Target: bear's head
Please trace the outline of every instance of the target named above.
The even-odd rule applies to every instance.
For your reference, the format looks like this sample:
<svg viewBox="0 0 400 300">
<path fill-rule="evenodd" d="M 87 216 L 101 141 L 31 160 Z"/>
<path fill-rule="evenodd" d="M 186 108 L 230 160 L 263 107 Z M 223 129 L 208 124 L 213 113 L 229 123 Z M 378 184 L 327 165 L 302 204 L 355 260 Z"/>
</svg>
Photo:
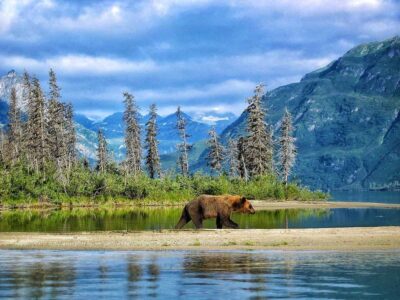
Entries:
<svg viewBox="0 0 400 300">
<path fill-rule="evenodd" d="M 254 214 L 255 214 L 255 210 L 249 200 L 248 201 L 245 197 L 241 197 L 240 200 L 239 204 L 239 208 L 238 211 L 243 213 Z"/>
</svg>

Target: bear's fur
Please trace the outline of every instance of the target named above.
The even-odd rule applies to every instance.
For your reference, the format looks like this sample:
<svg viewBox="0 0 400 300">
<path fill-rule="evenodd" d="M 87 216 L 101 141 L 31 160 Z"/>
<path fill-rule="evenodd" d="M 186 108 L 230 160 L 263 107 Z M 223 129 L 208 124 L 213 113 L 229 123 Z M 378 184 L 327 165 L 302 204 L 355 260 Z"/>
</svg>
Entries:
<svg viewBox="0 0 400 300">
<path fill-rule="evenodd" d="M 186 204 L 184 208 L 180 219 L 175 228 L 179 229 L 192 220 L 197 229 L 202 228 L 203 219 L 216 218 L 216 225 L 219 230 L 223 227 L 238 228 L 238 225 L 230 219 L 231 212 L 237 212 L 254 214 L 255 210 L 249 201 L 245 197 L 229 195 L 220 196 L 202 195 Z"/>
</svg>

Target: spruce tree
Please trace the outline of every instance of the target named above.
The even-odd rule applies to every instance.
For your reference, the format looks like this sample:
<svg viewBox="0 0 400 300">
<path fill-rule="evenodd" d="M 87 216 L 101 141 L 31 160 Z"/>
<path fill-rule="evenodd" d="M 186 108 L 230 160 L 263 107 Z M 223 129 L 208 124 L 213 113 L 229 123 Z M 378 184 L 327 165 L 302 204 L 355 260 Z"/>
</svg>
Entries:
<svg viewBox="0 0 400 300">
<path fill-rule="evenodd" d="M 247 132 L 245 153 L 248 170 L 251 176 L 262 175 L 273 172 L 273 145 L 271 131 L 265 121 L 266 111 L 262 106 L 262 97 L 264 93 L 264 86 L 260 84 L 256 86 L 253 97 L 248 100 L 249 105 L 247 109 Z"/>
<path fill-rule="evenodd" d="M 228 141 L 227 157 L 229 169 L 229 176 L 233 178 L 238 176 L 239 172 L 239 161 L 238 156 L 239 158 L 238 147 L 238 142 L 235 140 L 230 138 Z"/>
<path fill-rule="evenodd" d="M 288 178 L 290 174 L 295 161 L 296 153 L 296 148 L 294 142 L 295 140 L 293 136 L 293 132 L 292 119 L 291 115 L 285 107 L 284 115 L 281 122 L 281 135 L 279 140 L 280 150 L 279 154 L 280 162 L 280 171 L 284 182 L 286 186 L 288 182 Z"/>
<path fill-rule="evenodd" d="M 98 132 L 98 139 L 97 156 L 98 162 L 97 160 L 97 165 L 96 169 L 101 173 L 105 173 L 107 171 L 108 161 L 108 155 L 107 142 L 101 129 L 99 129 Z"/>
<path fill-rule="evenodd" d="M 29 102 L 32 95 L 32 88 L 30 75 L 25 71 L 24 71 L 23 75 L 22 88 L 23 86 L 22 101 L 22 106 L 26 106 L 27 107 Z"/>
<path fill-rule="evenodd" d="M 179 154 L 178 162 L 182 175 L 187 176 L 189 175 L 189 165 L 188 152 L 192 146 L 188 143 L 187 139 L 190 137 L 189 136 L 186 132 L 186 121 L 182 113 L 180 106 L 178 106 L 176 113 L 177 120 L 177 124 L 176 126 L 179 132 L 179 135 L 181 139 L 181 144 L 180 142 L 177 146 Z"/>
<path fill-rule="evenodd" d="M 5 163 L 5 144 L 6 144 L 5 140 L 5 136 L 4 131 L 2 127 L 0 127 L 0 167 L 4 165 Z"/>
<path fill-rule="evenodd" d="M 126 160 L 126 169 L 128 174 L 132 174 L 136 175 L 140 173 L 141 169 L 141 138 L 140 136 L 141 132 L 139 122 L 139 117 L 138 108 L 134 99 L 133 95 L 127 92 L 123 94 L 124 98 L 125 108 L 124 114 L 125 130 Z"/>
<path fill-rule="evenodd" d="M 158 150 L 158 145 L 159 143 L 157 139 L 157 126 L 156 122 L 157 116 L 156 111 L 157 113 L 156 105 L 152 104 L 150 107 L 150 117 L 146 125 L 146 140 L 145 138 L 147 152 L 145 161 L 149 174 L 150 178 L 154 178 L 161 175 L 161 171 L 160 160 Z"/>
<path fill-rule="evenodd" d="M 39 80 L 35 77 L 33 77 L 32 82 L 32 95 L 29 99 L 28 108 L 28 148 L 31 155 L 31 163 L 38 174 L 40 170 L 43 170 L 48 156 L 48 138 L 46 124 L 45 105 L 45 101 L 43 93 L 40 84 Z"/>
<path fill-rule="evenodd" d="M 27 115 L 28 119 L 24 121 L 22 118 L 21 123 L 21 158 L 28 162 L 27 166 L 30 167 L 30 163 L 29 162 L 33 160 L 31 150 L 30 152 L 28 147 L 29 143 L 30 135 L 30 130 L 29 128 L 30 124 L 29 122 L 30 108 L 32 101 L 32 90 L 31 79 L 28 73 L 25 71 L 23 75 L 23 81 L 22 85 L 23 89 L 22 96 L 22 106 L 27 108 Z"/>
<path fill-rule="evenodd" d="M 8 128 L 8 152 L 11 164 L 12 165 L 19 161 L 21 149 L 21 121 L 20 112 L 17 101 L 17 96 L 15 86 L 11 90 L 10 98 L 10 102 L 8 114 L 9 121 Z"/>
<path fill-rule="evenodd" d="M 47 104 L 48 109 L 47 120 L 48 140 L 48 144 L 49 150 L 51 154 L 50 159 L 56 166 L 60 174 L 67 165 L 67 151 L 65 135 L 66 133 L 65 124 L 65 107 L 60 101 L 61 96 L 60 93 L 60 89 L 58 86 L 55 72 L 50 68 L 49 75 L 49 100 Z"/>
<path fill-rule="evenodd" d="M 217 133 L 216 132 L 215 127 L 212 127 L 210 131 L 209 132 L 209 138 L 208 143 L 209 149 L 207 159 L 208 165 L 212 170 L 218 174 L 220 174 L 222 170 L 222 166 L 224 159 L 224 149 L 220 142 L 219 142 Z"/>
<path fill-rule="evenodd" d="M 63 120 L 64 126 L 63 125 L 64 131 L 65 143 L 66 151 L 66 155 L 68 172 L 72 171 L 71 170 L 71 168 L 76 162 L 76 132 L 74 123 L 73 118 L 73 107 L 71 103 L 67 103 L 69 104 L 64 104 L 64 122 Z"/>
<path fill-rule="evenodd" d="M 249 177 L 246 162 L 246 140 L 244 137 L 240 137 L 237 144 L 237 154 L 238 154 L 237 158 L 238 164 L 238 168 L 239 176 L 247 181 Z"/>
</svg>

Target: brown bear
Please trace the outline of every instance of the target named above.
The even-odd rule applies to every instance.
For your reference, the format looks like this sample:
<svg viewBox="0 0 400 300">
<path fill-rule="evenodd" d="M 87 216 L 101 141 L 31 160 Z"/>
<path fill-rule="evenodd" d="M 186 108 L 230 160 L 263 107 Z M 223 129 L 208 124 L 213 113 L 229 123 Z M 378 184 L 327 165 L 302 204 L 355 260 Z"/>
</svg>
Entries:
<svg viewBox="0 0 400 300">
<path fill-rule="evenodd" d="M 216 225 L 219 230 L 223 227 L 238 228 L 238 224 L 231 220 L 230 216 L 232 212 L 237 212 L 254 214 L 255 210 L 249 201 L 245 197 L 228 195 L 221 196 L 201 195 L 185 205 L 180 219 L 175 228 L 180 229 L 191 220 L 192 220 L 197 229 L 202 228 L 203 219 L 216 218 Z"/>
</svg>

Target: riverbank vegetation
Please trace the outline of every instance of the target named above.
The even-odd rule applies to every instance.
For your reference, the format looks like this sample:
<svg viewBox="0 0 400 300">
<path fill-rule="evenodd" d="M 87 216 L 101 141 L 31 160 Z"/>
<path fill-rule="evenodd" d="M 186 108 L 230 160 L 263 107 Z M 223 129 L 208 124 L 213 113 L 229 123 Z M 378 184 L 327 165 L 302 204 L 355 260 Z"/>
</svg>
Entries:
<svg viewBox="0 0 400 300">
<path fill-rule="evenodd" d="M 117 168 L 112 171 L 105 173 L 94 172 L 82 163 L 77 163 L 71 171 L 69 182 L 65 184 L 57 179 L 55 169 L 46 172 L 46 178 L 29 170 L 24 166 L 14 167 L 11 171 L 0 169 L 0 197 L 4 205 L 34 204 L 51 205 L 88 205 L 110 203 L 119 204 L 123 203 L 137 205 L 177 203 L 185 202 L 201 194 L 240 194 L 252 199 L 304 200 L 322 200 L 326 198 L 326 194 L 319 192 L 312 192 L 295 184 L 284 185 L 273 176 L 262 176 L 253 178 L 248 181 L 238 178 L 230 178 L 224 175 L 216 177 L 197 174 L 191 176 L 173 175 L 167 175 L 160 178 L 152 179 L 144 174 L 137 176 L 127 176 L 119 172 Z"/>
<path fill-rule="evenodd" d="M 174 130 L 178 130 L 183 142 L 176 146 L 180 154 L 176 170 L 163 170 L 158 151 L 156 105 L 151 106 L 149 119 L 145 125 L 145 139 L 143 145 L 141 139 L 141 127 L 138 120 L 138 107 L 132 94 L 124 93 L 125 112 L 124 113 L 126 158 L 118 164 L 114 161 L 108 150 L 107 141 L 102 131 L 98 131 L 97 163 L 92 167 L 85 157 L 79 157 L 76 151 L 76 134 L 73 121 L 73 106 L 61 102 L 60 88 L 58 87 L 55 73 L 50 69 L 49 76 L 49 93 L 46 97 L 38 79 L 25 73 L 22 92 L 18 93 L 13 87 L 10 98 L 9 123 L 5 130 L 0 130 L 0 203 L 14 205 L 24 203 L 47 203 L 51 205 L 85 203 L 118 202 L 129 202 L 133 204 L 152 204 L 175 203 L 187 201 L 201 194 L 238 194 L 257 199 L 321 200 L 328 196 L 320 192 L 314 192 L 287 181 L 296 156 L 292 132 L 291 115 L 286 112 L 282 121 L 279 153 L 275 155 L 271 126 L 265 123 L 265 112 L 261 104 L 261 98 L 264 93 L 262 85 L 257 86 L 253 97 L 249 98 L 247 134 L 229 141 L 227 150 L 213 129 L 210 133 L 209 147 L 207 159 L 211 175 L 191 172 L 187 154 L 191 146 L 187 140 L 190 135 L 186 131 L 185 122 L 179 107 L 177 113 L 177 124 Z M 279 157 L 279 162 L 275 163 L 274 156 Z"/>
</svg>

